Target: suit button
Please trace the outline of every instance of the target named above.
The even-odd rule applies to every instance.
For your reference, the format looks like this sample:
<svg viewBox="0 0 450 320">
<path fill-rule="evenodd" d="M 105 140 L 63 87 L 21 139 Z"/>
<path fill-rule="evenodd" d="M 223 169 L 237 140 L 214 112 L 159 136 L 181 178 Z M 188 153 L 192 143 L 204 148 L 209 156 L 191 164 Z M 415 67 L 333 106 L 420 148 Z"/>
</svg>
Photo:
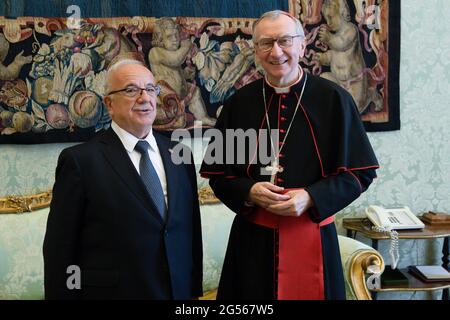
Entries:
<svg viewBox="0 0 450 320">
<path fill-rule="evenodd" d="M 164 231 L 164 236 L 168 237 L 166 236 L 168 236 L 168 231 L 166 228 Z"/>
</svg>

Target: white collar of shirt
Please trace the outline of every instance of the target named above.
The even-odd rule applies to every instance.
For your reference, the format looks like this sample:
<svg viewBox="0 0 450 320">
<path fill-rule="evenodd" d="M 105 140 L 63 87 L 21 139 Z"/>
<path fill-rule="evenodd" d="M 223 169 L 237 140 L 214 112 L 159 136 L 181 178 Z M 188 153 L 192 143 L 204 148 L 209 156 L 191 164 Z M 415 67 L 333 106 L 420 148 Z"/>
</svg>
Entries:
<svg viewBox="0 0 450 320">
<path fill-rule="evenodd" d="M 130 133 L 123 129 L 116 123 L 112 120 L 111 126 L 114 131 L 118 136 L 125 148 L 129 153 L 133 152 L 135 147 L 139 140 L 144 140 L 148 142 L 150 146 L 150 147 L 153 151 L 158 152 L 158 148 L 156 140 L 151 129 L 149 133 L 145 139 L 139 139 Z"/>
<path fill-rule="evenodd" d="M 303 77 L 304 72 L 299 65 L 299 76 L 297 80 L 295 82 L 288 86 L 284 87 L 278 87 L 270 83 L 266 74 L 265 79 L 266 83 L 274 89 L 277 94 L 281 94 L 288 93 L 290 92 L 290 88 L 300 82 L 300 81 Z"/>
<path fill-rule="evenodd" d="M 139 163 L 141 156 L 139 152 L 134 149 L 139 140 L 143 140 L 147 141 L 150 145 L 149 154 L 150 159 L 159 178 L 165 197 L 166 205 L 168 204 L 167 179 L 165 173 L 164 165 L 159 150 L 156 140 L 151 130 L 145 139 L 139 139 L 130 133 L 123 129 L 116 123 L 112 120 L 111 126 L 112 130 L 117 134 L 128 154 L 133 165 L 138 173 L 140 174 Z"/>
</svg>

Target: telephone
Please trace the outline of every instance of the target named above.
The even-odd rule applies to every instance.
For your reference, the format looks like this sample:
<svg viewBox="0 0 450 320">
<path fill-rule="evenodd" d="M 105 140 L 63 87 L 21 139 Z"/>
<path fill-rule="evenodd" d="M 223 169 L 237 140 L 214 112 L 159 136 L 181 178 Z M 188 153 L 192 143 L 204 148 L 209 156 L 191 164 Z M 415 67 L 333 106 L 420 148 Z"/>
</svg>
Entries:
<svg viewBox="0 0 450 320">
<path fill-rule="evenodd" d="M 391 266 L 392 270 L 396 269 L 399 259 L 399 241 L 398 243 L 399 236 L 396 229 L 421 229 L 426 226 L 412 213 L 408 207 L 389 209 L 382 208 L 384 207 L 372 205 L 365 209 L 368 219 L 375 225 L 371 228 L 378 232 L 382 232 L 388 234 L 391 240 L 389 252 L 391 259 Z"/>
<path fill-rule="evenodd" d="M 366 208 L 366 214 L 369 220 L 379 229 L 384 229 L 378 231 L 384 231 L 406 229 L 423 229 L 425 226 L 423 222 L 421 221 L 412 213 L 408 207 L 399 208 L 391 209 L 385 209 L 382 207 L 373 205 Z"/>
</svg>

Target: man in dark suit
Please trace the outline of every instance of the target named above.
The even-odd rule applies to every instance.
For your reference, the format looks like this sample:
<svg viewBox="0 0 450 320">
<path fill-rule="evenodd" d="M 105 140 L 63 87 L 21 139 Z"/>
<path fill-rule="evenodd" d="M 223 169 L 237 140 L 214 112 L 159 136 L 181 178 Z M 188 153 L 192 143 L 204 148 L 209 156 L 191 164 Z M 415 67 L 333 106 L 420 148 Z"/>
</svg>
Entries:
<svg viewBox="0 0 450 320">
<path fill-rule="evenodd" d="M 175 165 L 171 159 L 172 142 L 167 138 L 153 131 L 152 127 L 156 114 L 156 101 L 159 90 L 149 69 L 140 60 L 124 59 L 112 64 L 107 73 L 105 103 L 113 121 L 110 129 L 86 143 L 63 150 L 59 158 L 43 250 L 44 255 L 45 295 L 47 299 L 190 299 L 202 296 L 202 248 L 201 225 L 194 163 Z M 76 269 L 80 271 L 80 282 L 77 287 Z"/>
</svg>

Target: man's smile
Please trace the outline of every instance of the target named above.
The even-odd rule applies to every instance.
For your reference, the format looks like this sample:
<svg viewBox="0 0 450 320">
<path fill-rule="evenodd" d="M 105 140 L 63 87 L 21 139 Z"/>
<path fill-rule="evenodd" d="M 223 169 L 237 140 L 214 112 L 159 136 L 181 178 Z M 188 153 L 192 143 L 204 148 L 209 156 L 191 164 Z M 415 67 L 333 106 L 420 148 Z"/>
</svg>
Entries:
<svg viewBox="0 0 450 320">
<path fill-rule="evenodd" d="M 150 105 L 142 105 L 140 106 L 136 106 L 131 109 L 135 112 L 142 113 L 148 113 L 154 111 L 155 108 Z"/>
<path fill-rule="evenodd" d="M 275 65 L 281 65 L 285 64 L 288 60 L 289 59 L 282 59 L 284 60 L 270 61 L 270 64 Z"/>
</svg>

